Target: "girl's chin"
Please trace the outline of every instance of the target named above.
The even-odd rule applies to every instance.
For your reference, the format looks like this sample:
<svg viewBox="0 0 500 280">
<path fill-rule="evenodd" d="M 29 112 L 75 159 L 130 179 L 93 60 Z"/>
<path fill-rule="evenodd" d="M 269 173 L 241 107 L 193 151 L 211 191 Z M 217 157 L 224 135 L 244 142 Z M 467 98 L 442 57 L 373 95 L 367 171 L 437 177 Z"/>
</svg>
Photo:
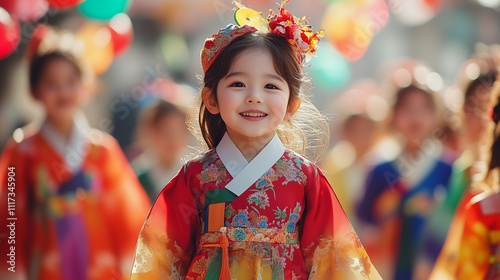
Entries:
<svg viewBox="0 0 500 280">
<path fill-rule="evenodd" d="M 48 110 L 46 111 L 51 112 L 49 115 L 49 119 L 60 120 L 72 118 L 73 118 L 74 114 L 75 116 L 76 110 L 69 109 L 67 110 L 61 110 L 53 111 L 55 110 L 50 111 Z"/>
<path fill-rule="evenodd" d="M 260 131 L 236 131 L 241 137 L 252 138 L 257 138 L 270 137 L 274 136 L 274 131 L 269 132 L 269 131 L 262 132 Z"/>
</svg>

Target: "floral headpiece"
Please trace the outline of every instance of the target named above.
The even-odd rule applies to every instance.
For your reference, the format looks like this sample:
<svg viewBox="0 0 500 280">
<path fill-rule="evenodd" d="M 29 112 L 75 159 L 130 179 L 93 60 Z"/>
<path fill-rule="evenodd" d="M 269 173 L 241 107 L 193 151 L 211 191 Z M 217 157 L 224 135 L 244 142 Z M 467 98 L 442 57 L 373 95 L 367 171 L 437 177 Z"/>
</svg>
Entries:
<svg viewBox="0 0 500 280">
<path fill-rule="evenodd" d="M 306 18 L 298 18 L 294 16 L 283 7 L 290 0 L 282 1 L 279 7 L 279 13 L 277 14 L 270 9 L 267 19 L 262 18 L 262 14 L 246 7 L 239 3 L 235 2 L 237 9 L 234 15 L 235 20 L 238 26 L 230 24 L 211 37 L 207 39 L 201 52 L 201 62 L 204 73 L 208 70 L 216 58 L 225 47 L 235 39 L 247 33 L 254 32 L 260 30 L 271 32 L 284 37 L 291 45 L 295 53 L 295 59 L 301 65 L 309 61 L 316 52 L 318 42 L 324 35 L 324 30 L 320 30 L 314 33 Z"/>
</svg>

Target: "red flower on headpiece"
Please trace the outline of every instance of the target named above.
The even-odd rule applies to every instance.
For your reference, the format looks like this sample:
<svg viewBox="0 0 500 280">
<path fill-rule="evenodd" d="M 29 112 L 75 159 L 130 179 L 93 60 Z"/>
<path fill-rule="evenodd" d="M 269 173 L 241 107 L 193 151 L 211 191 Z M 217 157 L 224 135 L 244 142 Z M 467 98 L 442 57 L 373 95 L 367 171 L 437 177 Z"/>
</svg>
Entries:
<svg viewBox="0 0 500 280">
<path fill-rule="evenodd" d="M 267 19 L 269 26 L 269 31 L 286 38 L 295 49 L 296 50 L 299 64 L 302 64 L 310 60 L 311 56 L 315 54 L 319 40 L 324 36 L 324 30 L 319 30 L 318 32 L 314 33 L 309 25 L 308 21 L 304 17 L 300 19 L 294 16 L 284 8 L 284 5 L 290 1 L 287 0 L 282 2 L 279 8 L 279 14 L 274 13 L 271 9 Z"/>
</svg>

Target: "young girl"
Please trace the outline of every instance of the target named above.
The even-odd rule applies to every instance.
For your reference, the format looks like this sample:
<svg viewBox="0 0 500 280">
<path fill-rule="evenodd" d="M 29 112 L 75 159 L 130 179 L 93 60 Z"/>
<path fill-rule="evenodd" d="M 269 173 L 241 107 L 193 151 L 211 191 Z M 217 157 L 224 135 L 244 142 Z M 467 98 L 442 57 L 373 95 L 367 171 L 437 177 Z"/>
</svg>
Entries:
<svg viewBox="0 0 500 280">
<path fill-rule="evenodd" d="M 32 96 L 44 106 L 46 116 L 41 128 L 34 131 L 20 129 L 10 141 L 0 157 L 0 179 L 2 186 L 0 193 L 0 237 L 0 279 L 55 279 L 78 280 L 93 279 L 97 280 L 122 279 L 128 274 L 133 256 L 134 244 L 150 205 L 146 196 L 115 139 L 103 132 L 90 128 L 84 116 L 79 110 L 86 95 L 82 81 L 82 69 L 72 55 L 56 50 L 33 57 L 30 67 L 29 79 Z"/>
<path fill-rule="evenodd" d="M 281 5 L 279 15 L 271 13 L 266 22 L 257 12 L 240 6 L 235 15 L 239 23 L 252 23 L 253 25 L 227 26 L 205 42 L 201 57 L 204 74 L 204 86 L 200 94 L 203 100 L 199 113 L 199 130 L 210 150 L 186 164 L 160 194 L 148 217 L 139 238 L 131 279 L 380 279 L 342 209 L 331 187 L 317 166 L 299 154 L 285 147 L 296 148 L 298 142 L 303 152 L 305 142 L 316 135 L 303 135 L 296 121 L 299 114 L 311 106 L 303 96 L 301 89 L 304 79 L 302 68 L 305 57 L 314 53 L 320 33 L 313 34 L 306 22 L 293 17 Z M 321 120 L 317 111 L 311 110 L 305 119 L 313 123 Z"/>
<path fill-rule="evenodd" d="M 437 260 L 427 260 L 426 266 L 434 267 L 430 279 L 453 279 L 456 268 L 458 251 L 458 245 L 463 224 L 463 212 L 468 201 L 477 194 L 477 190 L 470 187 L 474 177 L 481 176 L 481 165 L 487 160 L 482 157 L 486 154 L 480 151 L 486 149 L 485 136 L 488 125 L 487 111 L 491 102 L 491 90 L 495 81 L 496 71 L 487 68 L 480 76 L 468 80 L 467 86 L 464 90 L 464 101 L 462 109 L 463 117 L 463 134 L 465 152 L 454 162 L 447 195 L 435 208 L 427 226 L 423 243 L 437 242 L 444 244 Z M 481 65 L 482 60 L 475 59 L 467 61 L 464 65 L 464 70 L 473 66 Z"/>
<path fill-rule="evenodd" d="M 491 139 L 491 147 L 488 151 L 488 159 L 486 165 L 486 170 L 484 179 L 477 183 L 479 187 L 486 191 L 474 197 L 468 203 L 464 214 L 465 219 L 459 250 L 458 258 L 455 275 L 456 279 L 499 279 L 500 275 L 500 161 L 500 85 L 496 84 L 490 109 L 491 122 L 489 127 L 493 131 Z"/>
<path fill-rule="evenodd" d="M 404 148 L 400 156 L 394 160 L 382 163 L 376 166 L 368 175 L 366 183 L 366 192 L 357 209 L 360 222 L 370 232 L 364 241 L 368 243 L 368 236 L 371 242 L 367 244 L 368 250 L 374 257 L 384 279 L 427 279 L 419 273 L 424 272 L 414 270 L 423 231 L 437 197 L 446 193 L 446 189 L 451 171 L 451 165 L 443 156 L 440 140 L 437 136 L 433 134 L 437 117 L 437 107 L 431 92 L 420 85 L 414 84 L 396 91 L 393 113 L 392 127 L 401 135 L 404 142 Z M 437 255 L 441 247 L 433 245 L 425 250 L 432 250 Z"/>
</svg>

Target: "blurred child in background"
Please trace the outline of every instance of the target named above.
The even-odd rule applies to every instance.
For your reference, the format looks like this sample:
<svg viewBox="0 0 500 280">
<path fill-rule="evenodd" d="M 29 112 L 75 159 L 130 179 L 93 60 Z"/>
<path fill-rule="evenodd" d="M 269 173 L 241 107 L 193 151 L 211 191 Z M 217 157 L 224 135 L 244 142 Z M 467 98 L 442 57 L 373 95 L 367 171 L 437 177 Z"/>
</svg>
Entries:
<svg viewBox="0 0 500 280">
<path fill-rule="evenodd" d="M 74 280 L 97 279 L 124 279 L 130 272 L 135 242 L 150 206 L 148 199 L 114 138 L 103 132 L 90 128 L 84 115 L 80 110 L 87 96 L 84 85 L 83 71 L 75 57 L 69 53 L 58 50 L 52 50 L 32 57 L 29 72 L 29 83 L 32 96 L 44 107 L 45 119 L 40 128 L 33 131 L 28 129 L 18 130 L 16 137 L 10 140 L 0 158 L 0 180 L 4 187 L 15 178 L 15 188 L 0 190 L 0 204 L 4 206 L 0 210 L 2 240 L 0 242 L 1 259 L 0 279 L 59 279 Z M 15 244 L 7 244 L 6 239 L 9 222 L 6 217 L 15 217 Z M 6 254 L 15 250 L 15 273 L 8 270 L 11 258 Z M 11 198 L 15 199 L 15 212 L 7 212 Z"/>
<path fill-rule="evenodd" d="M 475 59 L 465 62 L 463 72 L 467 73 L 467 69 L 477 69 L 477 73 L 471 77 L 464 92 L 463 115 L 463 123 L 465 146 L 465 150 L 460 158 L 454 163 L 452 176 L 450 182 L 449 193 L 436 209 L 426 234 L 435 239 L 446 240 L 438 259 L 434 264 L 434 268 L 430 279 L 454 279 L 458 264 L 459 246 L 462 236 L 464 224 L 465 212 L 470 200 L 483 189 L 470 186 L 483 179 L 484 167 L 489 155 L 490 147 L 487 145 L 490 141 L 488 108 L 490 109 L 491 91 L 495 82 L 497 72 L 490 56 L 485 59 Z"/>
<path fill-rule="evenodd" d="M 465 205 L 465 210 L 456 214 L 464 216 L 462 227 L 455 230 L 459 231 L 460 240 L 457 245 L 458 257 L 456 260 L 455 271 L 447 271 L 453 273 L 447 274 L 438 274 L 438 272 L 443 272 L 436 269 L 433 279 L 500 279 L 500 178 L 500 130 L 499 126 L 500 118 L 500 85 L 497 81 L 493 95 L 491 106 L 489 111 L 490 119 L 486 127 L 488 139 L 490 139 L 489 149 L 485 150 L 484 172 L 481 180 L 473 182 L 473 188 L 483 192 L 469 199 Z"/>
<path fill-rule="evenodd" d="M 321 163 L 321 168 L 325 170 L 325 175 L 333 187 L 337 196 L 352 224 L 356 229 L 357 223 L 355 212 L 355 207 L 362 195 L 368 169 L 379 158 L 374 148 L 380 135 L 380 126 L 378 122 L 387 115 L 387 103 L 380 96 L 377 84 L 370 81 L 363 81 L 352 86 L 335 99 L 331 107 L 338 115 L 335 120 L 340 119 L 334 125 L 332 134 L 336 137 L 337 141 L 326 158 Z"/>
<path fill-rule="evenodd" d="M 451 164 L 443 157 L 443 148 L 439 139 L 433 134 L 437 125 L 439 108 L 432 92 L 423 85 L 413 82 L 407 86 L 399 88 L 395 94 L 391 126 L 399 135 L 403 149 L 400 155 L 394 160 L 376 165 L 368 175 L 366 183 L 366 191 L 357 209 L 358 217 L 364 228 L 363 241 L 376 266 L 384 279 L 416 279 L 425 278 L 418 275 L 418 271 L 414 271 L 414 266 L 423 229 L 439 194 L 445 192 L 451 172 Z"/>
<path fill-rule="evenodd" d="M 146 191 L 152 203 L 158 194 L 175 175 L 183 164 L 182 158 L 186 153 L 186 149 L 190 138 L 190 134 L 186 124 L 186 115 L 182 108 L 174 104 L 161 99 L 155 102 L 144 110 L 142 114 L 138 130 L 140 136 L 147 151 L 135 161 L 148 162 L 148 166 L 142 165 L 138 173 L 139 180 Z M 147 160 L 142 159 L 147 156 Z"/>
</svg>

